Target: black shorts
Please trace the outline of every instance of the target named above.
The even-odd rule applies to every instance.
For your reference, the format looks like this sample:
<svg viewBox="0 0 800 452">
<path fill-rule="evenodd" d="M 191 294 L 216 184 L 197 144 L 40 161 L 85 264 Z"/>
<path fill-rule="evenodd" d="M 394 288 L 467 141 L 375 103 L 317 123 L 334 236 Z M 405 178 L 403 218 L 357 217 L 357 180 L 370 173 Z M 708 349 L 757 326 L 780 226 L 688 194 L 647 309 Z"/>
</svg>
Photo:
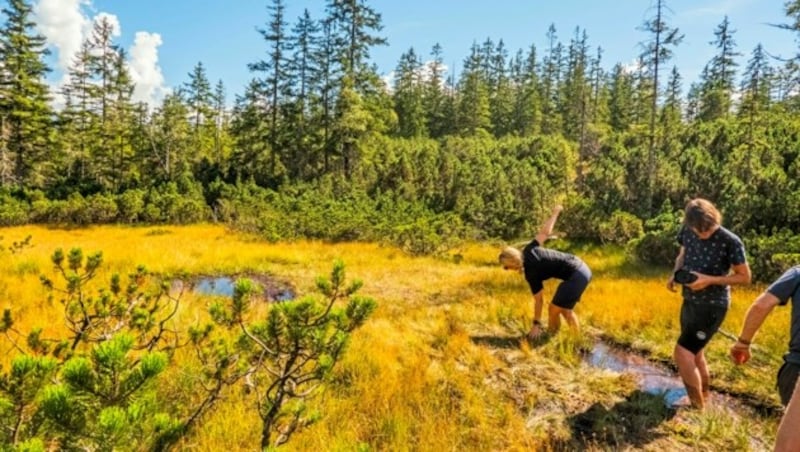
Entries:
<svg viewBox="0 0 800 452">
<path fill-rule="evenodd" d="M 798 374 L 800 371 L 800 365 L 794 364 L 795 363 L 784 362 L 777 375 L 777 385 L 782 403 L 785 407 L 791 398 L 798 378 Z"/>
<path fill-rule="evenodd" d="M 680 312 L 681 334 L 676 343 L 694 354 L 698 353 L 705 347 L 712 337 L 718 330 L 724 319 L 728 310 L 727 306 L 712 304 L 708 302 L 697 303 L 684 301 Z"/>
<path fill-rule="evenodd" d="M 591 269 L 583 262 L 580 267 L 574 271 L 570 277 L 560 283 L 554 295 L 551 303 L 556 306 L 566 309 L 573 309 L 580 299 L 583 293 L 587 287 L 592 277 Z"/>
</svg>

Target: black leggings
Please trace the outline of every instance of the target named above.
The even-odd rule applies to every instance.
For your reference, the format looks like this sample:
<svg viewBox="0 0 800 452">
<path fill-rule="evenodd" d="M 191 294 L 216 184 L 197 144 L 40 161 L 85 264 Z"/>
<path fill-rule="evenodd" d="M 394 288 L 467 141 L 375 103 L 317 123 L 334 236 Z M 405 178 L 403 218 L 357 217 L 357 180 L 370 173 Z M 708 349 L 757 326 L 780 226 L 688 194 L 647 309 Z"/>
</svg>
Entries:
<svg viewBox="0 0 800 452">
<path fill-rule="evenodd" d="M 591 269 L 583 262 L 580 267 L 574 271 L 569 278 L 560 283 L 552 299 L 552 304 L 565 309 L 573 309 L 580 299 L 583 293 L 587 287 L 592 277 Z"/>
<path fill-rule="evenodd" d="M 728 310 L 727 306 L 714 304 L 707 302 L 696 303 L 684 301 L 680 312 L 681 333 L 677 343 L 694 354 L 698 353 L 705 347 L 712 337 L 718 330 L 724 319 Z"/>
</svg>

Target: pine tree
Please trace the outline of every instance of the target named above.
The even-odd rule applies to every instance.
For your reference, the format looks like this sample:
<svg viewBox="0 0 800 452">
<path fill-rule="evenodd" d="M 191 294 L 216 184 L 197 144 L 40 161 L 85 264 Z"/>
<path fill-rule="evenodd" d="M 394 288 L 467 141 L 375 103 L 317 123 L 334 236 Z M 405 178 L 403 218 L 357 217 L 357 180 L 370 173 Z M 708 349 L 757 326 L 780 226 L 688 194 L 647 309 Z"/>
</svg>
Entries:
<svg viewBox="0 0 800 452">
<path fill-rule="evenodd" d="M 267 104 L 266 108 L 268 128 L 269 156 L 270 165 L 268 169 L 271 178 L 278 178 L 278 163 L 282 156 L 278 154 L 284 146 L 283 136 L 285 131 L 281 116 L 281 108 L 286 103 L 289 96 L 289 63 L 288 59 L 289 45 L 289 39 L 286 30 L 287 24 L 284 18 L 284 12 L 285 6 L 282 0 L 273 0 L 269 7 L 270 13 L 270 19 L 266 29 L 259 29 L 260 34 L 269 46 L 267 58 L 249 65 L 250 71 L 265 74 L 260 91 L 264 93 L 265 99 Z"/>
<path fill-rule="evenodd" d="M 673 53 L 671 47 L 675 47 L 680 44 L 684 36 L 680 33 L 678 28 L 670 28 L 666 21 L 666 17 L 668 10 L 665 0 L 656 0 L 654 16 L 643 24 L 642 30 L 651 34 L 651 39 L 643 45 L 644 49 L 641 55 L 643 64 L 647 71 L 649 78 L 648 83 L 651 90 L 649 115 L 648 150 L 648 174 L 654 175 L 656 168 L 656 123 L 660 94 L 660 86 L 659 79 L 660 71 L 671 58 Z M 654 178 L 650 178 L 651 183 L 647 186 L 648 192 L 645 198 L 645 212 L 651 215 L 653 211 L 652 196 Z"/>
<path fill-rule="evenodd" d="M 403 53 L 396 69 L 393 97 L 396 112 L 398 116 L 399 135 L 405 137 L 418 137 L 427 135 L 423 95 L 422 70 L 422 64 L 412 47 L 407 52 Z"/>
<path fill-rule="evenodd" d="M 318 83 L 320 70 L 315 55 L 319 46 L 321 28 L 318 22 L 311 19 L 310 12 L 306 9 L 293 28 L 289 40 L 288 50 L 292 52 L 288 70 L 293 98 L 291 104 L 287 109 L 287 126 L 292 132 L 289 146 L 291 154 L 287 160 L 287 167 L 291 179 L 307 179 L 317 165 L 319 151 L 313 146 L 311 123 L 314 94 L 320 88 Z"/>
<path fill-rule="evenodd" d="M 699 114 L 699 119 L 709 121 L 728 115 L 732 106 L 732 97 L 735 85 L 736 68 L 738 64 L 735 59 L 742 54 L 737 52 L 734 38 L 735 30 L 731 30 L 728 18 L 726 15 L 723 22 L 719 24 L 714 33 L 716 39 L 710 43 L 715 45 L 718 51 L 707 66 L 707 71 L 705 76 L 702 80 L 701 104 Z"/>
<path fill-rule="evenodd" d="M 540 80 L 538 73 L 537 50 L 535 45 L 530 45 L 527 54 L 519 51 L 512 66 L 512 73 L 511 78 L 516 89 L 514 100 L 513 127 L 514 132 L 522 136 L 535 134 L 539 132 L 542 118 L 541 107 L 542 101 L 540 96 L 541 92 Z"/>
<path fill-rule="evenodd" d="M 328 173 L 332 165 L 331 160 L 335 145 L 333 141 L 333 128 L 335 105 L 339 82 L 341 75 L 341 67 L 337 62 L 337 42 L 334 34 L 335 22 L 330 18 L 321 22 L 321 35 L 316 49 L 313 53 L 314 63 L 318 70 L 311 80 L 312 84 L 318 88 L 316 96 L 311 106 L 314 125 L 318 132 L 320 141 L 319 146 L 322 151 L 322 173 Z"/>
<path fill-rule="evenodd" d="M 226 104 L 226 90 L 223 82 L 220 78 L 215 86 L 214 91 L 212 95 L 214 124 L 214 143 L 212 160 L 219 164 L 227 154 L 224 152 L 225 146 L 225 140 L 228 123 L 228 114 Z"/>
<path fill-rule="evenodd" d="M 0 73 L 0 155 L 0 187 L 14 183 L 29 187 L 44 186 L 46 173 L 44 166 L 51 159 L 48 153 L 52 138 L 50 131 L 52 111 L 49 105 L 50 97 L 45 77 L 49 70 L 43 59 L 47 54 L 44 37 L 35 32 L 35 24 L 32 20 L 32 7 L 26 0 L 9 0 L 2 12 L 6 20 L 0 32 L 0 59 L 2 66 Z"/>
<path fill-rule="evenodd" d="M 448 117 L 445 111 L 446 96 L 445 89 L 445 69 L 442 54 L 442 48 L 438 43 L 433 46 L 430 54 L 432 58 L 427 67 L 428 76 L 424 83 L 424 94 L 423 99 L 426 118 L 426 127 L 431 137 L 438 138 L 446 134 L 451 128 Z"/>
<path fill-rule="evenodd" d="M 610 86 L 609 91 L 608 107 L 609 113 L 609 123 L 613 130 L 620 132 L 627 131 L 633 123 L 633 115 L 634 109 L 632 103 L 634 84 L 632 73 L 631 75 L 622 64 L 618 63 L 613 67 L 609 82 Z"/>
<path fill-rule="evenodd" d="M 542 133 L 549 134 L 561 132 L 562 119 L 558 112 L 558 90 L 560 83 L 563 46 L 557 39 L 555 24 L 551 24 L 547 33 L 548 49 L 543 61 L 541 79 L 542 119 Z"/>
<path fill-rule="evenodd" d="M 514 101 L 514 92 L 508 70 L 508 53 L 502 40 L 500 40 L 491 56 L 490 63 L 490 116 L 494 135 L 498 137 L 504 136 L 512 132 L 513 113 Z"/>
<path fill-rule="evenodd" d="M 774 73 L 767 60 L 767 56 L 761 44 L 758 44 L 754 50 L 745 70 L 741 86 L 741 99 L 737 115 L 745 122 L 747 129 L 747 142 L 753 143 L 755 129 L 768 110 L 772 102 L 771 95 Z"/>
<path fill-rule="evenodd" d="M 371 47 L 387 44 L 386 38 L 376 35 L 382 30 L 381 15 L 372 8 L 368 6 L 366 0 L 328 0 L 327 9 L 329 18 L 333 25 L 334 46 L 338 49 L 338 58 L 345 75 L 351 79 L 357 92 L 362 93 L 371 89 L 371 76 L 375 70 L 368 65 Z"/>
<path fill-rule="evenodd" d="M 132 97 L 134 89 L 133 81 L 127 69 L 126 53 L 121 48 L 117 53 L 113 73 L 113 77 L 110 87 L 112 96 L 108 120 L 106 126 L 113 140 L 108 143 L 112 155 L 110 173 L 111 185 L 113 190 L 118 190 L 127 184 L 133 176 L 132 165 L 133 152 L 132 143 L 132 131 L 135 118 Z"/>
<path fill-rule="evenodd" d="M 64 148 L 64 159 L 62 163 L 66 170 L 62 177 L 64 185 L 80 189 L 88 182 L 91 169 L 91 161 L 90 150 L 98 145 L 99 133 L 92 129 L 98 127 L 99 121 L 96 113 L 91 107 L 93 93 L 95 89 L 90 67 L 92 57 L 90 41 L 85 40 L 71 62 L 68 72 L 67 82 L 62 86 L 62 94 L 65 100 L 65 106 L 59 114 L 60 126 L 59 130 L 62 144 Z"/>
<path fill-rule="evenodd" d="M 489 92 L 482 65 L 483 59 L 480 49 L 477 44 L 473 44 L 470 56 L 464 61 L 464 67 L 458 87 L 457 114 L 459 131 L 467 135 L 474 135 L 482 132 L 487 134 L 491 129 L 491 118 L 489 98 Z"/>
<path fill-rule="evenodd" d="M 184 100 L 189 107 L 192 118 L 192 126 L 195 134 L 199 135 L 201 126 L 212 114 L 212 106 L 213 96 L 210 82 L 207 76 L 206 70 L 202 62 L 198 62 L 189 74 L 189 81 L 184 83 L 180 91 Z"/>
</svg>

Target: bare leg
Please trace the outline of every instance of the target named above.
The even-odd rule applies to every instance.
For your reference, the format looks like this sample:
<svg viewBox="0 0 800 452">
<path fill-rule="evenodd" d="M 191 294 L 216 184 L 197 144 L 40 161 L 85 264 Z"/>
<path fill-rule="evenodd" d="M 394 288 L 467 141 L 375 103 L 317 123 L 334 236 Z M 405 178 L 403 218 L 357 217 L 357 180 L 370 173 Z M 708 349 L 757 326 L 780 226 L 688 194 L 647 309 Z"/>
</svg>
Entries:
<svg viewBox="0 0 800 452">
<path fill-rule="evenodd" d="M 556 333 L 560 328 L 560 322 L 561 324 L 560 315 L 562 309 L 556 306 L 551 303 L 548 309 L 548 330 L 552 333 Z"/>
<path fill-rule="evenodd" d="M 575 332 L 579 332 L 580 328 L 580 324 L 577 316 L 572 309 L 562 309 L 561 315 L 563 316 L 566 322 Z"/>
<path fill-rule="evenodd" d="M 695 360 L 697 356 L 680 345 L 675 345 L 674 358 L 679 370 L 679 373 L 685 385 L 689 399 L 694 407 L 701 410 L 704 408 L 704 400 L 702 390 L 702 379 Z"/>
<path fill-rule="evenodd" d="M 580 326 L 578 318 L 572 309 L 565 309 L 552 304 L 550 304 L 548 313 L 549 315 L 549 329 L 551 333 L 557 332 L 560 327 L 561 321 L 561 317 L 563 317 L 568 326 L 576 332 L 579 332 Z"/>
<path fill-rule="evenodd" d="M 710 397 L 710 374 L 703 350 L 700 350 L 695 357 L 695 364 L 697 367 L 701 380 L 701 390 L 703 394 L 704 402 L 708 401 Z"/>
</svg>

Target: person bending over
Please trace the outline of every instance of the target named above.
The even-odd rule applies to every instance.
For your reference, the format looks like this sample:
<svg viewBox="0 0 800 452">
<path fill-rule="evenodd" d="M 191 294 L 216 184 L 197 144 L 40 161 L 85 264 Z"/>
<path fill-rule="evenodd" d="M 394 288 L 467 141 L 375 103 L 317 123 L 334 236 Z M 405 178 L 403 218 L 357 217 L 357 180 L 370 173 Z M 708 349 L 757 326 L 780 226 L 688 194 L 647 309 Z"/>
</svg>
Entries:
<svg viewBox="0 0 800 452">
<path fill-rule="evenodd" d="M 542 321 L 543 301 L 543 282 L 551 278 L 562 280 L 557 289 L 548 308 L 548 331 L 553 334 L 559 330 L 562 318 L 575 331 L 579 331 L 579 321 L 574 309 L 588 285 L 592 276 L 591 270 L 581 259 L 574 255 L 543 247 L 544 243 L 550 236 L 559 214 L 564 209 L 558 204 L 542 226 L 532 242 L 526 245 L 522 251 L 514 247 L 505 247 L 499 256 L 499 261 L 505 270 L 519 271 L 523 273 L 533 295 L 534 301 L 534 312 L 533 323 L 527 338 L 534 340 L 544 333 Z"/>
</svg>

